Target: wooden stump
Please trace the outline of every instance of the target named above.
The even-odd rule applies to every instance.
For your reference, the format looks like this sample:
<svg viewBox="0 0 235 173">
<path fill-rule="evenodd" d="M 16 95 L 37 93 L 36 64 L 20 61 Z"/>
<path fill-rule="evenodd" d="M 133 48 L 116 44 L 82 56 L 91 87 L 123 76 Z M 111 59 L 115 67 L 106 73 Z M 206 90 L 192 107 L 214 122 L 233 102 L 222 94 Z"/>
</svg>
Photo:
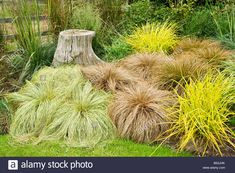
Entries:
<svg viewBox="0 0 235 173">
<path fill-rule="evenodd" d="M 92 48 L 92 40 L 95 35 L 95 32 L 86 30 L 70 29 L 72 30 L 67 30 L 60 32 L 59 37 L 57 48 L 54 56 L 53 63 L 54 66 L 57 66 L 61 64 L 68 63 L 74 63 L 86 66 L 89 65 L 93 65 L 102 62 L 97 56 L 94 52 Z"/>
</svg>

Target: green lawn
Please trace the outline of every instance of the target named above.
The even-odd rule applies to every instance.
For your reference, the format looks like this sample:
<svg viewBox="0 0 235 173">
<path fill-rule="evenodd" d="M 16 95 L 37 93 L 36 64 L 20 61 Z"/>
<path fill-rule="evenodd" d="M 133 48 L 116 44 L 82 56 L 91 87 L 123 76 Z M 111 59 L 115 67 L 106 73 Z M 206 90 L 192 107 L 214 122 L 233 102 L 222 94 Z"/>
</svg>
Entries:
<svg viewBox="0 0 235 173">
<path fill-rule="evenodd" d="M 67 147 L 58 143 L 45 142 L 38 145 L 25 145 L 13 144 L 10 139 L 9 135 L 0 135 L 0 156 L 56 156 L 84 156 L 138 156 L 142 157 L 143 156 L 150 156 L 152 152 L 156 149 L 157 146 L 152 146 L 141 144 L 137 144 L 133 142 L 125 140 L 116 140 L 110 143 L 105 146 L 100 146 L 96 148 L 92 149 L 88 149 L 72 148 Z M 191 154 L 184 152 L 178 153 L 170 148 L 165 146 L 160 146 L 153 156 L 192 156 Z"/>
</svg>

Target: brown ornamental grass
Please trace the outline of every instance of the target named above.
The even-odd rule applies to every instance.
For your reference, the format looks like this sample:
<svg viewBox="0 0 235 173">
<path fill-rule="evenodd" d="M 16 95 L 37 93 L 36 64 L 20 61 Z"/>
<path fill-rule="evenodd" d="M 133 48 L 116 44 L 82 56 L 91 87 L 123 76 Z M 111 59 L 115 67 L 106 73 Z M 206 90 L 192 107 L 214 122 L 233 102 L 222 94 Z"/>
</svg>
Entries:
<svg viewBox="0 0 235 173">
<path fill-rule="evenodd" d="M 169 90 L 178 89 L 179 93 L 183 93 L 183 87 L 187 81 L 188 82 L 190 78 L 194 80 L 198 79 L 204 76 L 208 69 L 212 67 L 206 62 L 196 57 L 191 53 L 184 53 L 177 55 L 177 59 L 173 56 L 169 56 L 161 54 L 147 53 L 143 53 L 141 54 L 136 54 L 129 56 L 118 63 L 119 66 L 124 68 L 131 72 L 135 77 L 140 78 L 157 87 L 163 90 Z"/>
<path fill-rule="evenodd" d="M 107 63 L 101 63 L 99 64 L 85 67 L 81 67 L 81 70 L 83 74 L 96 88 L 105 90 L 106 91 L 116 92 L 118 90 L 122 90 L 124 86 L 125 87 L 134 84 L 138 81 L 138 78 L 137 78 L 130 74 L 130 72 L 128 70 L 121 67 L 116 66 L 115 64 Z"/>
<path fill-rule="evenodd" d="M 124 68 L 129 70 L 132 74 L 138 77 L 141 77 L 146 80 L 151 82 L 154 77 L 159 70 L 160 66 L 164 63 L 170 62 L 172 59 L 163 54 L 149 53 L 141 53 L 137 54 L 131 55 L 119 62 L 119 65 Z"/>
<path fill-rule="evenodd" d="M 178 90 L 178 93 L 182 93 L 183 87 L 190 80 L 194 80 L 199 79 L 204 76 L 207 72 L 207 71 L 210 66 L 206 63 L 204 62 L 187 55 L 182 55 L 181 58 L 177 59 L 171 59 L 173 60 L 167 63 L 163 63 L 156 74 L 155 78 L 154 79 L 154 83 L 161 89 L 165 89 L 169 90 L 176 89 Z"/>
<path fill-rule="evenodd" d="M 188 38 L 181 41 L 180 41 L 174 51 L 174 56 L 177 58 L 179 58 L 183 55 L 189 55 L 197 59 L 199 59 L 203 61 L 208 63 L 213 66 L 217 66 L 219 65 L 224 61 L 230 59 L 230 58 L 233 53 L 232 51 L 226 50 L 223 48 L 219 42 L 211 40 L 205 40 L 190 38 Z"/>
<path fill-rule="evenodd" d="M 140 143 L 149 143 L 153 141 L 168 129 L 167 118 L 168 112 L 170 111 L 169 107 L 175 104 L 175 101 L 172 95 L 169 91 L 158 90 L 151 86 L 145 83 L 138 83 L 140 84 L 131 87 L 125 88 L 124 91 L 117 92 L 113 101 L 109 107 L 109 114 L 114 124 L 116 125 L 119 135 L 124 138 L 133 140 Z"/>
<path fill-rule="evenodd" d="M 215 47 L 220 46 L 219 42 L 214 41 L 206 39 L 189 38 L 185 38 L 178 42 L 177 46 L 175 48 L 174 52 L 180 53 L 182 52 L 195 50 L 196 49 L 205 48 L 209 46 L 210 47 Z"/>
</svg>

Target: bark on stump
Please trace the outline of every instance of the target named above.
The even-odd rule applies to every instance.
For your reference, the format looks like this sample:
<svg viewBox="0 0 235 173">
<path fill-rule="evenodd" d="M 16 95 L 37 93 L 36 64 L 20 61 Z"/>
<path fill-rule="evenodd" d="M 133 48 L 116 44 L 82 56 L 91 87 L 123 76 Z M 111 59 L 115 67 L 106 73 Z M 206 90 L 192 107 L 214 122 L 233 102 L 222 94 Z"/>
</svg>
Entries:
<svg viewBox="0 0 235 173">
<path fill-rule="evenodd" d="M 92 48 L 92 40 L 95 35 L 94 31 L 85 30 L 71 29 L 72 30 L 67 30 L 60 32 L 58 42 L 57 48 L 54 56 L 53 63 L 54 66 L 57 66 L 61 64 L 68 63 L 74 63 L 87 66 L 87 65 L 91 65 L 96 64 L 102 62 L 97 56 L 94 52 Z"/>
</svg>

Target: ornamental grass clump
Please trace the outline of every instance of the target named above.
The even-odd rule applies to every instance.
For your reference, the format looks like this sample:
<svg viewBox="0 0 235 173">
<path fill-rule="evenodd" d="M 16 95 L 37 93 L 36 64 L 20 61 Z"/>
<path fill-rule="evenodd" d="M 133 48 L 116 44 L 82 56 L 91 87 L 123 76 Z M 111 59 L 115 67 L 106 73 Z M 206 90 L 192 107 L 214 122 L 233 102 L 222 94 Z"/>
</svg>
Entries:
<svg viewBox="0 0 235 173">
<path fill-rule="evenodd" d="M 56 101 L 56 96 L 57 98 L 60 92 L 53 89 L 53 85 L 50 83 L 43 85 L 38 85 L 28 82 L 20 91 L 15 93 L 11 93 L 8 97 L 10 101 L 13 101 L 15 110 L 13 117 L 12 123 L 10 127 L 10 134 L 14 137 L 23 142 L 28 140 L 34 137 L 38 137 L 45 127 L 47 121 L 49 121 L 56 111 L 56 110 L 61 104 L 59 100 Z"/>
<path fill-rule="evenodd" d="M 105 90 L 106 91 L 116 92 L 116 91 L 124 89 L 122 88 L 124 87 L 129 86 L 137 82 L 138 82 L 139 79 L 135 77 L 127 70 L 114 64 L 108 63 L 102 63 L 95 65 L 86 67 L 82 67 L 81 70 L 83 74 L 96 88 Z"/>
<path fill-rule="evenodd" d="M 185 38 L 178 42 L 178 43 L 174 50 L 174 53 L 178 54 L 184 52 L 190 51 L 202 48 L 205 48 L 209 46 L 210 47 L 216 47 L 220 45 L 219 42 L 214 41 L 206 39 L 189 38 Z"/>
<path fill-rule="evenodd" d="M 221 65 L 222 62 L 226 60 L 229 60 L 231 56 L 233 53 L 232 51 L 226 50 L 221 46 L 219 42 L 210 40 L 190 39 L 191 38 L 187 39 L 183 39 L 183 40 L 179 42 L 174 51 L 175 57 L 177 58 L 181 56 L 183 54 L 190 55 L 196 59 L 199 59 L 210 64 L 210 65 L 215 66 Z"/>
<path fill-rule="evenodd" d="M 46 129 L 42 133 L 39 137 L 40 140 L 58 140 L 63 139 L 68 145 L 76 147 L 77 146 L 82 147 L 95 146 L 98 142 L 102 142 L 108 139 L 112 139 L 114 132 L 114 127 L 107 115 L 107 104 L 109 95 L 108 95 L 102 91 L 97 91 L 93 89 L 90 82 L 86 82 L 85 84 L 75 83 L 68 87 L 68 99 L 62 106 L 62 108 L 58 109 L 56 113 L 57 119 L 48 124 Z"/>
<path fill-rule="evenodd" d="M 220 67 L 223 69 L 222 73 L 226 75 L 226 76 L 231 78 L 232 80 L 233 78 L 233 84 L 234 94 L 235 92 L 235 57 L 234 55 L 230 61 L 227 61 L 223 62 L 222 66 Z M 232 107 L 231 108 L 235 113 L 235 101 L 232 103 L 231 102 Z"/>
<path fill-rule="evenodd" d="M 222 66 L 223 69 L 224 67 L 223 73 L 224 73 L 228 76 L 230 76 L 234 78 L 235 78 L 235 55 L 233 59 L 234 60 L 229 61 L 225 61 Z"/>
<path fill-rule="evenodd" d="M 171 122 L 171 126 L 167 133 L 169 134 L 168 138 L 172 137 L 178 140 L 178 144 L 177 146 L 179 150 L 186 150 L 193 151 L 203 156 L 206 155 L 218 155 L 222 156 L 235 154 L 235 138 L 234 133 L 227 124 L 229 120 L 229 117 L 234 116 L 234 112 L 231 112 L 229 109 L 230 102 L 233 102 L 235 97 L 234 92 L 232 92 L 233 85 L 231 79 L 225 77 L 220 73 L 215 76 L 210 72 L 205 76 L 203 80 L 192 81 L 185 86 L 185 92 L 184 96 L 178 95 L 178 99 L 179 105 L 178 111 L 172 113 L 169 117 Z"/>
<path fill-rule="evenodd" d="M 61 141 L 72 147 L 92 147 L 97 144 L 113 138 L 114 134 L 114 127 L 110 119 L 107 115 L 107 105 L 110 95 L 101 91 L 96 90 L 92 87 L 91 83 L 83 79 L 78 66 L 70 67 L 49 68 L 43 69 L 33 76 L 32 82 L 28 81 L 24 87 L 18 92 L 9 94 L 8 97 L 9 102 L 13 105 L 14 112 L 10 129 L 10 133 L 13 138 L 20 142 L 31 142 L 36 144 L 42 141 L 51 140 Z"/>
<path fill-rule="evenodd" d="M 126 38 L 126 42 L 132 46 L 135 51 L 140 52 L 146 52 L 150 53 L 155 52 L 167 53 L 173 49 L 177 43 L 178 39 L 177 35 L 176 34 L 176 28 L 177 28 L 175 24 L 167 22 L 163 23 L 148 23 L 145 25 L 141 27 L 136 28 L 136 30 L 130 35 Z"/>
<path fill-rule="evenodd" d="M 151 86 L 145 83 L 138 83 L 140 84 L 130 87 L 129 87 L 122 91 L 117 92 L 113 101 L 109 107 L 109 114 L 117 128 L 119 135 L 124 138 L 133 140 L 140 143 L 149 143 L 156 139 L 158 136 L 168 130 L 168 112 L 170 111 L 169 107 L 175 104 L 174 96 L 168 91 L 158 90 Z"/>
<path fill-rule="evenodd" d="M 197 59 L 192 58 L 188 55 L 184 55 L 180 57 L 182 58 L 176 59 L 172 59 L 171 61 L 161 64 L 161 65 L 153 80 L 159 88 L 164 89 L 170 90 L 177 89 L 179 93 L 183 93 L 183 88 L 186 83 L 190 81 L 190 79 L 196 81 L 194 80 L 199 79 L 205 75 L 210 67 L 208 64 L 201 61 Z"/>
<path fill-rule="evenodd" d="M 129 70 L 134 75 L 138 77 L 141 77 L 146 80 L 150 82 L 152 81 L 152 80 L 156 75 L 156 74 L 159 70 L 160 66 L 164 63 L 166 63 L 172 61 L 172 58 L 167 57 L 166 55 L 153 53 L 140 53 L 132 55 L 131 55 L 119 62 L 119 65 L 124 68 Z"/>
<path fill-rule="evenodd" d="M 31 82 L 36 83 L 43 83 L 51 81 L 53 81 L 54 85 L 56 86 L 63 87 L 61 86 L 65 83 L 71 83 L 71 81 L 79 81 L 82 83 L 84 83 L 85 79 L 83 77 L 81 72 L 80 67 L 76 66 L 64 66 L 60 68 L 46 67 L 44 67 L 44 68 L 36 72 L 32 78 Z M 67 87 L 66 85 L 65 87 Z"/>
</svg>

